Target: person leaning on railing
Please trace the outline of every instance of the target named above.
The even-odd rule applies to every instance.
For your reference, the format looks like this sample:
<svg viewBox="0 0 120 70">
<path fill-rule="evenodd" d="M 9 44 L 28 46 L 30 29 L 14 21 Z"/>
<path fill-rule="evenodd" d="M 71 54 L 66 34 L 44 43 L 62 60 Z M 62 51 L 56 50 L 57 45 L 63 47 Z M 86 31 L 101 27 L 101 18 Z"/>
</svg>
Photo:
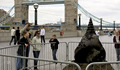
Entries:
<svg viewBox="0 0 120 70">
<path fill-rule="evenodd" d="M 30 45 L 31 43 L 31 41 L 33 37 L 33 31 L 31 30 L 30 29 L 31 24 L 30 23 L 26 23 L 24 29 L 23 27 L 20 31 L 20 37 L 24 36 L 23 35 L 23 32 L 26 31 L 28 31 L 29 35 L 29 37 L 27 37 L 27 39 Z M 29 46 L 27 47 L 26 48 L 26 57 L 29 57 L 30 46 Z M 28 62 L 27 58 L 25 63 L 26 67 L 28 66 Z"/>
<path fill-rule="evenodd" d="M 41 40 L 39 36 L 40 36 L 40 31 L 36 31 L 34 36 L 32 40 L 32 45 L 33 43 L 32 47 L 33 45 L 33 52 L 34 58 L 38 58 L 40 53 L 40 51 L 42 47 L 40 41 L 41 43 Z M 37 65 L 38 61 L 36 60 L 34 60 L 34 67 L 35 65 L 34 70 L 39 70 L 37 67 Z M 36 45 L 35 46 L 35 44 L 36 44 Z"/>
<path fill-rule="evenodd" d="M 20 45 L 17 52 L 17 56 L 26 56 L 26 47 L 30 46 L 29 45 L 29 41 L 28 43 L 27 37 L 29 37 L 29 33 L 26 31 L 23 32 L 23 36 L 18 42 L 19 46 Z M 16 69 L 17 70 L 21 69 L 23 66 L 23 59 L 17 58 Z"/>
<path fill-rule="evenodd" d="M 116 35 L 113 37 L 113 42 L 115 43 L 115 47 L 117 56 L 117 61 L 119 61 L 120 59 L 120 38 L 119 31 L 117 29 L 115 32 Z M 118 43 L 119 43 L 119 44 L 118 45 Z"/>
</svg>

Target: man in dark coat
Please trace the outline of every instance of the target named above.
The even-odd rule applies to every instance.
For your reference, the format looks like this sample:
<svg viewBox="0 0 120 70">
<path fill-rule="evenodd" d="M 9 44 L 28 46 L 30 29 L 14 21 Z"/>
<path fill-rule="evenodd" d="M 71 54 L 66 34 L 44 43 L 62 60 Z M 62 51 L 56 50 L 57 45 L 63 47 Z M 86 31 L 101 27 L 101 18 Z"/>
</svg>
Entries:
<svg viewBox="0 0 120 70">
<path fill-rule="evenodd" d="M 20 31 L 18 26 L 17 29 L 15 33 L 16 38 L 16 42 L 18 42 L 20 38 Z"/>
</svg>

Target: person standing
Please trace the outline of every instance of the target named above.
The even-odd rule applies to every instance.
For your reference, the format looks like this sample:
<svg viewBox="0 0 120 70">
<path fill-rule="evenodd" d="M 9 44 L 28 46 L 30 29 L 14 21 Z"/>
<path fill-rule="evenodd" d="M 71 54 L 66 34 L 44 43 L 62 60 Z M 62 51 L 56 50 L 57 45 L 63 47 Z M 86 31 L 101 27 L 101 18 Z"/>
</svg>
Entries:
<svg viewBox="0 0 120 70">
<path fill-rule="evenodd" d="M 77 28 L 77 21 L 78 20 L 74 19 L 74 23 L 76 26 L 76 30 Z"/>
<path fill-rule="evenodd" d="M 21 41 L 18 41 L 18 45 L 19 43 L 20 45 L 17 52 L 17 56 L 27 56 L 25 55 L 26 49 L 29 45 L 29 41 L 28 43 L 27 37 L 29 37 L 29 33 L 26 31 L 24 31 L 23 33 L 23 37 L 19 40 Z M 17 58 L 16 66 L 16 70 L 18 70 L 22 68 L 23 66 L 23 59 Z"/>
<path fill-rule="evenodd" d="M 16 42 L 18 42 L 20 38 L 20 31 L 18 26 L 17 29 L 15 33 L 16 38 Z"/>
<path fill-rule="evenodd" d="M 41 40 L 39 36 L 40 36 L 40 31 L 36 31 L 35 34 L 32 40 L 32 43 L 33 45 L 32 46 L 33 46 L 33 55 L 34 55 L 34 58 L 38 58 L 39 57 L 40 51 L 42 47 L 40 42 Z M 35 67 L 34 67 L 34 70 L 40 70 L 37 68 L 37 63 L 39 62 L 37 60 L 34 60 L 34 65 Z M 38 45 L 34 45 L 34 44 L 38 44 Z M 38 43 L 39 43 L 39 44 Z"/>
<path fill-rule="evenodd" d="M 95 32 L 98 37 L 100 33 L 100 32 L 97 28 L 97 30 Z"/>
<path fill-rule="evenodd" d="M 20 30 L 20 37 L 24 36 L 23 35 L 23 32 L 26 31 L 29 33 L 29 37 L 27 37 L 27 39 L 30 45 L 31 43 L 31 41 L 33 37 L 33 33 L 30 29 L 31 24 L 30 23 L 26 23 L 24 28 Z M 29 57 L 30 46 L 29 44 L 27 48 L 26 46 L 26 57 Z M 28 59 L 25 60 L 25 66 L 26 64 L 25 68 L 26 67 L 28 66 Z"/>
<path fill-rule="evenodd" d="M 57 52 L 59 42 L 56 38 L 56 37 L 55 33 L 49 41 L 51 43 L 51 47 L 52 51 L 53 60 L 57 60 L 56 54 Z M 53 43 L 52 44 L 52 42 L 53 42 Z"/>
<path fill-rule="evenodd" d="M 41 28 L 40 34 L 41 38 L 41 44 L 43 39 L 44 43 L 45 43 L 45 30 L 43 25 Z"/>
<path fill-rule="evenodd" d="M 115 43 L 114 48 L 115 46 L 117 57 L 117 61 L 119 61 L 120 59 L 120 38 L 119 31 L 117 29 L 115 32 L 116 35 L 113 37 L 113 42 Z"/>
<path fill-rule="evenodd" d="M 14 26 L 12 30 L 11 28 L 11 40 L 9 44 L 10 46 L 14 38 L 14 45 L 16 45 L 15 34 L 15 28 Z"/>
</svg>

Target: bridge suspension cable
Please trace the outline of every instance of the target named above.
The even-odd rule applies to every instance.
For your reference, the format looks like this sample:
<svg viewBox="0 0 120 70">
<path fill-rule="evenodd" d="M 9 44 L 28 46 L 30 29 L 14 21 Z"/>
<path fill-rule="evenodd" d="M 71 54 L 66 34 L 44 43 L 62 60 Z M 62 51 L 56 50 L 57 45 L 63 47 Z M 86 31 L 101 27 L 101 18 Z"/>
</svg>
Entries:
<svg viewBox="0 0 120 70">
<path fill-rule="evenodd" d="M 101 19 L 93 15 L 87 11 L 81 6 L 78 4 L 77 5 L 74 1 L 74 3 L 81 12 L 88 17 L 91 18 L 96 22 L 100 23 L 101 20 L 99 20 Z M 105 24 L 113 24 L 113 23 L 103 20 L 102 19 L 102 23 Z"/>
<path fill-rule="evenodd" d="M 4 21 L 0 23 L 1 24 L 3 25 L 7 23 L 13 19 L 14 17 L 14 13 L 12 16 L 8 18 Z"/>
<path fill-rule="evenodd" d="M 14 8 L 14 5 L 7 13 L 0 18 L 0 23 L 9 15 Z"/>
</svg>

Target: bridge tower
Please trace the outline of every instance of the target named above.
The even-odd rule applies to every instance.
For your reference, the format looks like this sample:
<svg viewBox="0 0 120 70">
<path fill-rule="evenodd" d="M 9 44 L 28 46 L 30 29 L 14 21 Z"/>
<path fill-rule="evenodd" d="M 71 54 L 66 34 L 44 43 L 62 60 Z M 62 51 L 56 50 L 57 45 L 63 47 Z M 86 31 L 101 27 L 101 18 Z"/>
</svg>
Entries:
<svg viewBox="0 0 120 70">
<path fill-rule="evenodd" d="M 65 24 L 67 25 L 61 25 L 61 30 L 66 31 L 75 31 L 76 30 L 75 19 L 77 23 L 78 8 L 77 10 L 77 8 L 74 3 L 74 2 L 78 4 L 78 0 L 66 0 L 64 1 L 65 9 Z"/>
<path fill-rule="evenodd" d="M 20 27 L 20 28 L 24 26 L 25 25 L 21 23 L 24 22 L 28 22 L 28 16 L 29 6 L 24 4 L 22 4 L 22 0 L 14 0 L 15 10 L 15 16 L 13 22 L 14 23 L 9 26 L 12 27 L 16 27 L 14 28 L 19 27 Z"/>
</svg>

